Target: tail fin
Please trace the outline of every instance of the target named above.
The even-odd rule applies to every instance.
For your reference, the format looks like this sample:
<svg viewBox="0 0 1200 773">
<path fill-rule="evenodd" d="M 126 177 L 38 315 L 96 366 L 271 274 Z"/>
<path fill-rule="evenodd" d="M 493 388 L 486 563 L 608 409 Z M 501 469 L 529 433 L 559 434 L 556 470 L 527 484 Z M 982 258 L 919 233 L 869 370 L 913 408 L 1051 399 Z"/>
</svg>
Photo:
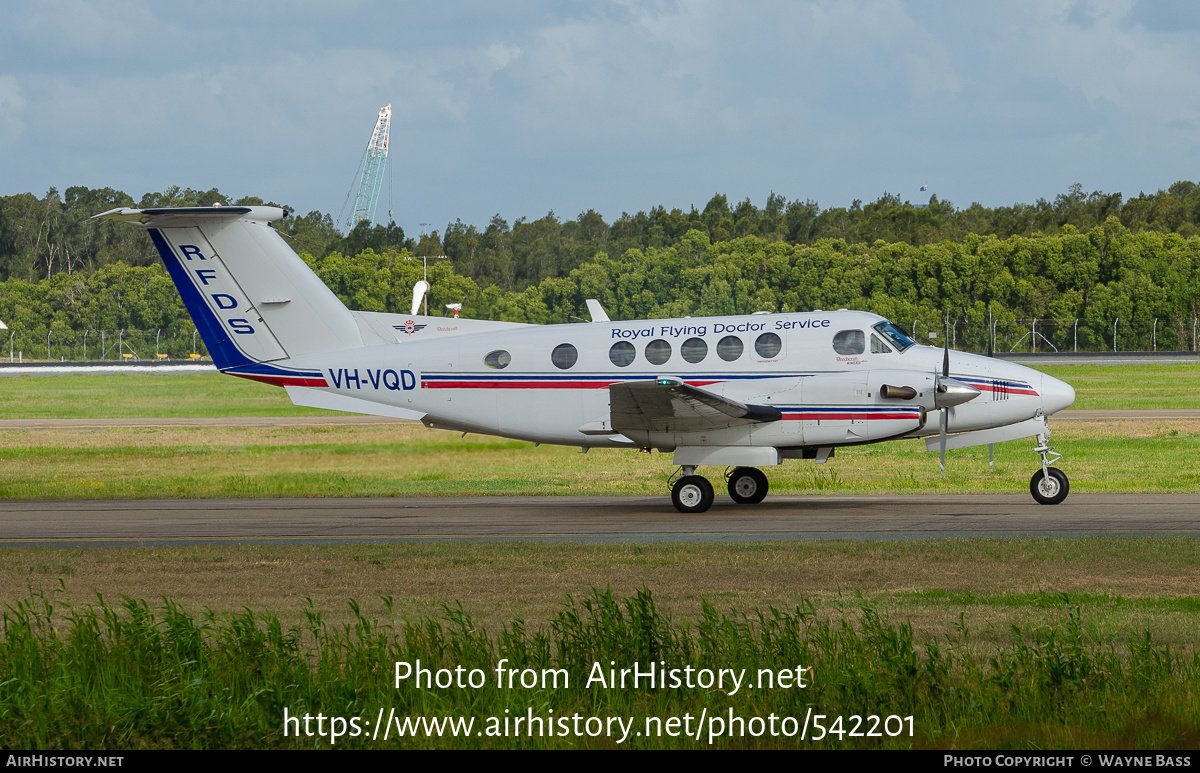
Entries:
<svg viewBox="0 0 1200 773">
<path fill-rule="evenodd" d="M 233 207 L 227 206 L 156 209 L 113 209 L 95 217 L 127 221 L 147 229 L 218 369 L 244 375 L 262 371 L 261 380 L 302 385 L 299 378 L 266 377 L 267 369 L 255 365 L 302 355 L 362 346 L 362 336 L 351 313 L 268 224 L 288 215 L 284 210 L 273 207 Z"/>
</svg>

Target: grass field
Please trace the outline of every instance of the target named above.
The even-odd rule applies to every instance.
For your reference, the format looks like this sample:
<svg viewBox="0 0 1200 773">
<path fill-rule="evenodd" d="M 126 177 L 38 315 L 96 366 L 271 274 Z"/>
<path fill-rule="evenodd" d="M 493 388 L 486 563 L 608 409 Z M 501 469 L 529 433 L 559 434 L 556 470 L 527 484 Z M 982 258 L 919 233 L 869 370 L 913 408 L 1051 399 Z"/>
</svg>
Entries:
<svg viewBox="0 0 1200 773">
<path fill-rule="evenodd" d="M 467 716 L 480 720 L 511 714 L 662 717 L 733 711 L 743 717 L 824 715 L 885 714 L 913 717 L 913 736 L 871 738 L 717 738 L 715 747 L 1190 749 L 1200 740 L 1200 661 L 1195 654 L 1200 620 L 1200 542 L 1191 539 L 1079 538 L 866 543 L 832 542 L 620 545 L 462 543 L 313 547 L 224 546 L 153 549 L 3 551 L 0 593 L 8 602 L 0 651 L 0 744 L 8 748 L 251 747 L 329 747 L 329 739 L 282 737 L 282 711 L 374 719 L 379 706 L 407 716 Z M 813 668 L 811 689 L 760 691 L 585 689 L 594 662 L 621 667 L 659 662 L 674 668 Z M 509 668 L 563 668 L 572 684 L 548 689 L 414 689 L 411 681 L 392 687 L 393 662 L 421 660 L 429 668 L 478 668 L 491 675 L 503 656 Z M 358 736 L 338 739 L 340 747 L 612 747 L 613 738 L 403 738 L 384 742 Z M 707 747 L 709 739 L 631 737 L 625 747 Z"/>
<path fill-rule="evenodd" d="M 0 602 L 7 608 L 0 650 L 0 747 L 234 747 L 323 746 L 325 741 L 282 739 L 281 710 L 370 715 L 379 704 L 416 714 L 498 715 L 506 708 L 662 715 L 734 708 L 741 714 L 901 712 L 914 715 L 920 731 L 911 739 L 849 740 L 827 745 L 981 748 L 1195 748 L 1200 739 L 1200 540 L 1126 537 L 858 542 L 585 544 L 503 543 L 34 549 L 0 550 Z M 154 497 L 665 493 L 670 455 L 569 449 L 390 425 L 355 427 L 0 430 L 0 497 L 9 499 Z M 391 689 L 390 661 L 410 656 L 445 665 L 493 664 L 501 656 L 536 667 L 605 658 L 665 658 L 680 664 L 785 666 L 803 657 L 818 667 L 820 690 L 797 697 L 699 694 L 439 692 Z M 283 391 L 233 378 L 206 376 L 101 376 L 0 379 L 0 418 L 275 416 L 322 413 L 291 407 Z M 793 462 L 771 471 L 772 491 L 790 493 L 1025 491 L 1036 459 L 1024 440 L 998 445 L 996 473 L 988 472 L 986 448 L 952 452 L 946 478 L 918 440 L 843 451 L 825 467 Z M 1200 420 L 1061 422 L 1051 425 L 1074 491 L 1195 491 L 1200 484 Z M 1076 386 L 1079 409 L 1200 408 L 1200 369 L 1189 366 L 1063 367 L 1046 370 Z M 530 741 L 463 741 L 466 746 L 612 746 L 607 740 Z M 716 746 L 813 746 L 793 741 L 742 740 Z M 404 746 L 447 746 L 449 742 L 409 742 Z"/>
<path fill-rule="evenodd" d="M 664 494 L 673 467 L 671 454 L 642 454 L 629 450 L 597 449 L 583 455 L 576 449 L 439 431 L 414 424 L 356 427 L 215 427 L 17 430 L 0 431 L 0 497 L 11 499 L 189 498 L 311 496 L 407 496 L 619 494 Z M 923 441 L 913 440 L 842 450 L 825 466 L 795 460 L 768 471 L 774 493 L 1022 492 L 1039 460 L 1027 440 L 1001 444 L 996 447 L 996 472 L 989 471 L 986 447 L 950 452 L 946 477 L 939 475 L 937 455 L 927 452 Z M 1061 422 L 1054 426 L 1053 442 L 1062 454 L 1074 492 L 1194 491 L 1200 483 L 1200 420 L 1173 421 Z"/>
<path fill-rule="evenodd" d="M 918 634 L 935 640 L 951 633 L 961 613 L 966 615 L 979 641 L 1004 642 L 1012 624 L 1048 619 L 1062 611 L 1064 592 L 1084 611 L 1088 633 L 1098 641 L 1118 632 L 1149 630 L 1156 641 L 1185 649 L 1200 642 L 1200 541 L 1184 538 L 1085 538 L 1062 540 L 1049 538 L 892 541 L 823 541 L 613 544 L 452 542 L 409 544 L 308 546 L 223 545 L 146 548 L 7 549 L 0 552 L 0 599 L 10 602 L 27 597 L 29 589 L 64 589 L 63 598 L 79 605 L 103 597 L 170 598 L 192 613 L 209 608 L 229 612 L 248 606 L 278 615 L 288 625 L 301 622 L 309 598 L 333 625 L 354 621 L 347 600 L 356 599 L 366 615 L 385 616 L 381 595 L 392 597 L 399 617 L 437 616 L 441 604 L 457 602 L 489 632 L 518 616 L 534 627 L 548 623 L 569 594 L 577 596 L 595 586 L 625 596 L 650 587 L 660 608 L 681 621 L 697 621 L 704 600 L 724 611 L 794 607 L 808 600 L 823 610 L 866 603 L 891 618 L 909 620 Z"/>
<path fill-rule="evenodd" d="M 329 414 L 333 412 L 293 406 L 283 389 L 240 378 L 214 373 L 163 375 L 140 373 L 120 374 L 41 376 L 20 376 L 0 378 L 0 419 L 217 417 L 244 416 L 295 416 Z"/>
</svg>

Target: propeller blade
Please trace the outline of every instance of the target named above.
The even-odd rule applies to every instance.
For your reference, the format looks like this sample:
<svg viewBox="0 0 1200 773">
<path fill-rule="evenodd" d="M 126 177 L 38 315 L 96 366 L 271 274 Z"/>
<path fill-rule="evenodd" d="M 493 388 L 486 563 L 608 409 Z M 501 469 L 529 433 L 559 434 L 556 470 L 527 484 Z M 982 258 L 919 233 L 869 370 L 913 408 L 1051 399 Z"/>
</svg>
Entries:
<svg viewBox="0 0 1200 773">
<path fill-rule="evenodd" d="M 940 470 L 943 477 L 945 474 L 945 466 L 947 435 L 946 431 L 947 427 L 947 413 L 948 409 L 943 409 L 940 413 L 939 445 L 940 455 Z"/>
<path fill-rule="evenodd" d="M 949 327 L 947 322 L 946 328 L 944 334 L 944 346 L 943 369 L 942 374 L 943 378 L 948 378 L 950 374 L 950 368 L 948 344 L 949 344 Z"/>
</svg>

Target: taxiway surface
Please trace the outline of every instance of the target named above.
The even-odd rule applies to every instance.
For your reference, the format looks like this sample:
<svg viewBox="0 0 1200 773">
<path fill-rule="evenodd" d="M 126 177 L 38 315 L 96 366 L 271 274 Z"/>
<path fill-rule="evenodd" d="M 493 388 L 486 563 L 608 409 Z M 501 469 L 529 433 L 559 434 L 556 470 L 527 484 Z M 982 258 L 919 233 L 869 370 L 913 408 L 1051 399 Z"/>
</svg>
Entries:
<svg viewBox="0 0 1200 773">
<path fill-rule="evenodd" d="M 192 543 L 308 543 L 467 540 L 614 541 L 820 539 L 927 539 L 1006 536 L 1157 535 L 1200 536 L 1200 494 L 1073 494 L 1060 506 L 1039 506 L 1026 494 L 997 495 L 774 496 L 756 506 L 738 506 L 720 495 L 711 511 L 698 515 L 682 516 L 671 507 L 668 497 L 508 497 L 85 501 L 0 503 L 0 546 L 149 545 Z"/>
</svg>

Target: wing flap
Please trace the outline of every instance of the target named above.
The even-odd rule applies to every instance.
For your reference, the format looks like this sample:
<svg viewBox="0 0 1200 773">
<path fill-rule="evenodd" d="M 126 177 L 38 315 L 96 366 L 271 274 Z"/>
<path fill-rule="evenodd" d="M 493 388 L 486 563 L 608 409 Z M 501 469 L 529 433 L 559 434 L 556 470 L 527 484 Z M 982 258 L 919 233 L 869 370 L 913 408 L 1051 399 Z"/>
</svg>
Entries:
<svg viewBox="0 0 1200 773">
<path fill-rule="evenodd" d="M 680 379 L 667 377 L 648 381 L 620 382 L 609 386 L 612 428 L 620 432 L 637 431 L 660 432 L 690 432 L 722 428 L 744 424 L 777 421 L 783 417 L 779 410 L 769 406 L 748 405 L 687 384 Z"/>
</svg>

